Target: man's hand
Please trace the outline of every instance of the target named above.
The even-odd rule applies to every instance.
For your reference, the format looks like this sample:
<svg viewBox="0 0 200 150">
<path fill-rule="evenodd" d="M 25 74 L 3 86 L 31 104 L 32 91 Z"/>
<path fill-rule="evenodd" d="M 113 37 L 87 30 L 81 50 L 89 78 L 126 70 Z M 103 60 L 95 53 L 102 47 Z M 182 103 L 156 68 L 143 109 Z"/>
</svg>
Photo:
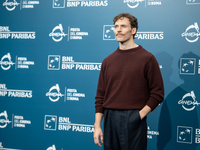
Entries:
<svg viewBox="0 0 200 150">
<path fill-rule="evenodd" d="M 139 112 L 141 120 L 151 112 L 151 108 L 147 105 L 145 105 Z"/>
<path fill-rule="evenodd" d="M 94 132 L 94 143 L 98 145 L 100 147 L 102 147 L 103 139 L 103 133 L 101 127 L 95 127 Z"/>
<path fill-rule="evenodd" d="M 101 127 L 101 122 L 103 117 L 103 113 L 95 113 L 95 117 L 94 130 L 94 143 L 101 147 L 102 147 L 103 139 L 103 133 Z"/>
</svg>

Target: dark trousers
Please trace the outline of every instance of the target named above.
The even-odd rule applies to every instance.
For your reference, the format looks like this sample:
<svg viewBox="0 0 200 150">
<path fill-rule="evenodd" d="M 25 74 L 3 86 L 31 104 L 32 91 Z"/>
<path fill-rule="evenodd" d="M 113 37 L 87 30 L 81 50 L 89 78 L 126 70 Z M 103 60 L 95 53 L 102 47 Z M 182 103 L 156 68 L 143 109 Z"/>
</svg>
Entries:
<svg viewBox="0 0 200 150">
<path fill-rule="evenodd" d="M 105 109 L 104 112 L 104 150 L 146 150 L 147 148 L 147 129 L 146 116 L 142 121 L 139 115 L 139 110 L 117 110 Z"/>
</svg>

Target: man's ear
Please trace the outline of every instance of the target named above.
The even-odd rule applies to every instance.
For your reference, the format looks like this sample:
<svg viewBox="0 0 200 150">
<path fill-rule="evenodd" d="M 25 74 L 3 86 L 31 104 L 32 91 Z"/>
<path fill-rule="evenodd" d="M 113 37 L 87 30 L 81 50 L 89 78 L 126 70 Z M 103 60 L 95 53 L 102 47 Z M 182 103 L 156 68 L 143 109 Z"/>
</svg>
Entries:
<svg viewBox="0 0 200 150">
<path fill-rule="evenodd" d="M 136 28 L 132 28 L 131 31 L 131 32 L 133 35 L 136 34 Z"/>
</svg>

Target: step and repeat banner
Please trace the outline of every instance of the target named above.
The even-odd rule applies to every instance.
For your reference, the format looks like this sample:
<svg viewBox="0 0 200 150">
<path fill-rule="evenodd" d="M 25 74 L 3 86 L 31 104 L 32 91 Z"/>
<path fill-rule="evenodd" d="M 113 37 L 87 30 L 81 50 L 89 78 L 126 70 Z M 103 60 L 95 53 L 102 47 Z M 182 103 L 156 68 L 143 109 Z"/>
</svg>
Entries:
<svg viewBox="0 0 200 150">
<path fill-rule="evenodd" d="M 165 101 L 154 110 L 148 117 L 148 150 L 195 150 L 200 149 L 200 41 L 200 34 L 199 30 L 200 22 L 200 0 L 181 0 L 177 1 L 171 0 L 0 0 L 0 150 L 36 150 L 98 150 L 102 149 L 95 145 L 93 141 L 94 123 L 94 117 L 95 113 L 94 104 L 98 79 L 103 59 L 117 49 L 118 45 L 113 32 L 114 28 L 112 20 L 118 13 L 126 12 L 131 14 L 138 18 L 139 27 L 135 42 L 154 54 L 158 61 L 163 77 L 165 88 Z"/>
</svg>

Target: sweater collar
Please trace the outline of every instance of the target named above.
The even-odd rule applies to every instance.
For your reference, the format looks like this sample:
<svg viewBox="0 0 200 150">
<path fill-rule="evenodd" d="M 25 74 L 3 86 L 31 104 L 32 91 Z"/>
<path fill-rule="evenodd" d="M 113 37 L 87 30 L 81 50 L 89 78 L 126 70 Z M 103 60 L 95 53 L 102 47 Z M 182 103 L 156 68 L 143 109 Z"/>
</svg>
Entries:
<svg viewBox="0 0 200 150">
<path fill-rule="evenodd" d="M 143 47 L 140 45 L 138 45 L 138 47 L 133 48 L 125 50 L 121 50 L 118 46 L 117 51 L 123 53 L 131 52 L 141 49 Z"/>
</svg>

